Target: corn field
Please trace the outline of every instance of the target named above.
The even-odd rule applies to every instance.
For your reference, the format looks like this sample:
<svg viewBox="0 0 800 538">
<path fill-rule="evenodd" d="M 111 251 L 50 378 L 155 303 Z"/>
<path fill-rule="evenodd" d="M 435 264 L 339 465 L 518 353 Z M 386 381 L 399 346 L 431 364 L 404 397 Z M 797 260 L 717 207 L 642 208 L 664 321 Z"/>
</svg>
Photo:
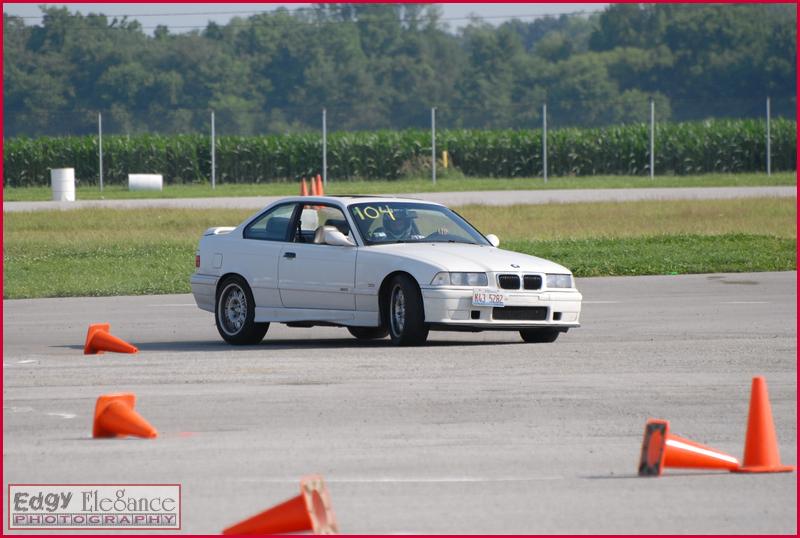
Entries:
<svg viewBox="0 0 800 538">
<path fill-rule="evenodd" d="M 656 125 L 655 173 L 682 175 L 721 172 L 750 172 L 766 170 L 765 122 L 760 120 L 717 120 L 701 122 L 665 123 Z M 649 124 L 629 125 L 591 129 L 567 128 L 548 132 L 548 173 L 552 176 L 623 175 L 646 175 L 649 167 Z M 328 177 L 335 180 L 376 179 L 388 180 L 426 175 L 430 165 L 430 132 L 426 130 L 339 132 L 328 135 Z M 224 183 L 256 183 L 290 181 L 321 172 L 322 140 L 318 133 L 262 136 L 220 136 L 216 143 L 217 181 Z M 126 184 L 128 173 L 161 173 L 166 183 L 208 182 L 211 174 L 210 140 L 206 134 L 170 135 L 107 136 L 103 138 L 104 184 Z M 453 167 L 468 177 L 534 177 L 542 174 L 542 132 L 538 130 L 442 130 L 437 132 L 437 151 L 447 150 Z M 4 141 L 4 187 L 49 185 L 51 168 L 73 167 L 79 184 L 92 185 L 99 181 L 97 136 L 71 137 L 12 138 Z M 796 170 L 796 121 L 775 118 L 771 125 L 772 170 Z"/>
</svg>

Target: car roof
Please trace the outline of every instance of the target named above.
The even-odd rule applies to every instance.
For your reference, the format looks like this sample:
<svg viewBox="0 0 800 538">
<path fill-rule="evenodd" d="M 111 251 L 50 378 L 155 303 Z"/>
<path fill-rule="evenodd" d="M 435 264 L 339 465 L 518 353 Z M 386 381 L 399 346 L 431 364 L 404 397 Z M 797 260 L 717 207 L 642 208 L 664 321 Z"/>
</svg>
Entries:
<svg viewBox="0 0 800 538">
<path fill-rule="evenodd" d="M 318 202 L 337 202 L 348 206 L 357 203 L 373 203 L 396 202 L 423 203 L 440 206 L 441 204 L 421 199 L 406 197 L 400 197 L 372 195 L 346 195 L 324 196 L 300 196 L 290 197 L 280 200 L 280 202 L 288 202 L 286 201 L 311 203 Z"/>
</svg>

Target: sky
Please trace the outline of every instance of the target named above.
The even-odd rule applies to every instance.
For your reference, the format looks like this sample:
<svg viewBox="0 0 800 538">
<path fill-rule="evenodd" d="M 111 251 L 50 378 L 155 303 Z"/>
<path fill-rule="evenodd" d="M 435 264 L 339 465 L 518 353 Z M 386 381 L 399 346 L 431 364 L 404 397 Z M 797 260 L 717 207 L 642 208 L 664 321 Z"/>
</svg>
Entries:
<svg viewBox="0 0 800 538">
<path fill-rule="evenodd" d="M 235 16 L 244 17 L 260 12 L 273 10 L 281 6 L 292 9 L 311 6 L 311 3 L 202 3 L 167 3 L 149 4 L 137 3 L 133 4 L 121 3 L 73 3 L 69 4 L 46 4 L 53 6 L 68 6 L 72 10 L 86 14 L 91 12 L 109 15 L 129 15 L 129 19 L 137 19 L 149 34 L 158 25 L 167 25 L 173 34 L 204 27 L 209 20 L 223 25 Z M 499 24 L 513 18 L 530 21 L 542 15 L 602 10 L 607 4 L 574 3 L 570 4 L 498 3 L 454 3 L 440 5 L 443 12 L 443 18 L 452 30 L 467 25 L 470 14 L 475 14 L 493 24 Z M 4 3 L 3 8 L 4 13 L 25 17 L 28 24 L 37 24 L 42 21 L 38 4 Z"/>
</svg>

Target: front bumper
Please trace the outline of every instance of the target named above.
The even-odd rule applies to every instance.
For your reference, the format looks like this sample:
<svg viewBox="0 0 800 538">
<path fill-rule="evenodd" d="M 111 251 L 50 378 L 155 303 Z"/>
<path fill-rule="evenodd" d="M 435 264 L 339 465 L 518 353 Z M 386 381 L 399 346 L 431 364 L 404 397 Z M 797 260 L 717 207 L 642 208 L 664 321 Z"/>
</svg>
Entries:
<svg viewBox="0 0 800 538">
<path fill-rule="evenodd" d="M 472 288 L 422 288 L 422 293 L 426 322 L 439 327 L 446 326 L 476 330 L 510 330 L 537 327 L 551 327 L 565 330 L 579 326 L 582 296 L 576 289 L 536 291 L 506 291 L 505 307 L 537 307 L 547 309 L 541 319 L 532 320 L 514 319 L 495 319 L 495 307 L 472 306 Z"/>
</svg>

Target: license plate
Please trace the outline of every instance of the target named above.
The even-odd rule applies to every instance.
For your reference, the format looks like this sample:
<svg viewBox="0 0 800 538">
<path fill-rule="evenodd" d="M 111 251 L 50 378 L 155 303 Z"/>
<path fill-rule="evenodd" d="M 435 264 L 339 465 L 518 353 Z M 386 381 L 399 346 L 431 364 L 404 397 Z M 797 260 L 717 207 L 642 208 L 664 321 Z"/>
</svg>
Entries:
<svg viewBox="0 0 800 538">
<path fill-rule="evenodd" d="M 501 292 L 496 290 L 476 289 L 473 292 L 472 304 L 475 306 L 481 306 L 504 307 L 505 295 Z"/>
</svg>

